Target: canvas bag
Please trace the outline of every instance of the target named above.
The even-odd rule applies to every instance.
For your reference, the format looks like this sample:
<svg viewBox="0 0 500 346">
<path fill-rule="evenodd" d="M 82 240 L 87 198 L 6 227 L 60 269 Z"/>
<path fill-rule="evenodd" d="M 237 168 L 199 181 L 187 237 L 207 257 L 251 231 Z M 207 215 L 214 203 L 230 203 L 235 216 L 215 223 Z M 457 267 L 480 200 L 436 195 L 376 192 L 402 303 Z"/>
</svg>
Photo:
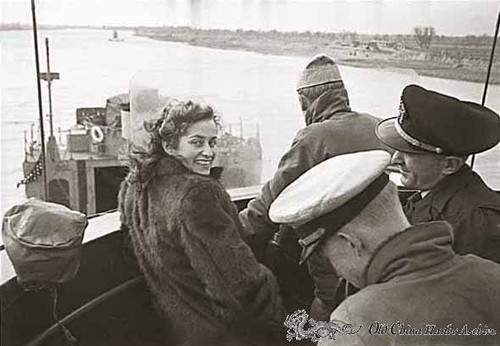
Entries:
<svg viewBox="0 0 500 346">
<path fill-rule="evenodd" d="M 43 287 L 49 284 L 57 284 L 67 282 L 76 275 L 80 266 L 80 258 L 84 231 L 88 223 L 86 216 L 80 212 L 72 210 L 63 205 L 47 202 L 34 198 L 30 198 L 10 208 L 4 215 L 2 225 L 2 236 L 6 251 L 16 271 L 18 284 L 25 289 L 35 289 Z"/>
</svg>

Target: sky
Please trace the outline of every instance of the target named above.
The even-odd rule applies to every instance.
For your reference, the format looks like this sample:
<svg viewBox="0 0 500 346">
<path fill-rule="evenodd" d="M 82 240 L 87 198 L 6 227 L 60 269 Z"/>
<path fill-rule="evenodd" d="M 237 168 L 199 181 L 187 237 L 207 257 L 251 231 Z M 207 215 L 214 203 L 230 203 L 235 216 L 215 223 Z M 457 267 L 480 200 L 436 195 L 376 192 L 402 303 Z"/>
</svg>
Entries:
<svg viewBox="0 0 500 346">
<path fill-rule="evenodd" d="M 395 34 L 410 34 L 413 26 L 434 26 L 438 34 L 447 35 L 493 35 L 495 22 L 500 8 L 500 1 L 496 0 L 255 0 L 36 0 L 37 20 L 39 24 L 73 25 L 153 26 L 170 25 L 174 26 L 185 25 L 204 28 L 255 29 L 290 31 L 328 31 L 332 32 L 351 31 L 362 33 Z M 0 23 L 31 23 L 31 15 L 30 0 L 0 0 Z"/>
</svg>

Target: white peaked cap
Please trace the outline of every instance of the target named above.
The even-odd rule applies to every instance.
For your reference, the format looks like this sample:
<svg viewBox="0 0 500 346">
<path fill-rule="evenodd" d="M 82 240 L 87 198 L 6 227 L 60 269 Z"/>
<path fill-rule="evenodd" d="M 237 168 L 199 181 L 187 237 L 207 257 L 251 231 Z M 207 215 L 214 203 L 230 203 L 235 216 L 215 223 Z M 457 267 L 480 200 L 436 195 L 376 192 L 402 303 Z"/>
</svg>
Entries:
<svg viewBox="0 0 500 346">
<path fill-rule="evenodd" d="M 300 239 L 299 243 L 305 248 L 315 243 L 313 247 L 303 254 L 301 263 L 311 254 L 320 239 L 325 237 L 325 229 L 318 233 L 315 227 L 300 227 L 306 224 L 328 214 L 329 234 L 338 230 L 356 215 L 381 191 L 388 181 L 387 175 L 383 173 L 390 161 L 391 156 L 388 152 L 381 150 L 371 150 L 335 156 L 313 167 L 284 189 L 272 203 L 269 210 L 269 216 L 272 222 L 289 224 L 295 227 Z"/>
<path fill-rule="evenodd" d="M 347 154 L 333 157 L 311 168 L 281 192 L 271 205 L 269 212 L 269 217 L 273 222 L 297 225 L 301 225 L 339 207 L 362 191 L 384 172 L 390 161 L 390 154 L 382 150 L 373 150 Z"/>
</svg>

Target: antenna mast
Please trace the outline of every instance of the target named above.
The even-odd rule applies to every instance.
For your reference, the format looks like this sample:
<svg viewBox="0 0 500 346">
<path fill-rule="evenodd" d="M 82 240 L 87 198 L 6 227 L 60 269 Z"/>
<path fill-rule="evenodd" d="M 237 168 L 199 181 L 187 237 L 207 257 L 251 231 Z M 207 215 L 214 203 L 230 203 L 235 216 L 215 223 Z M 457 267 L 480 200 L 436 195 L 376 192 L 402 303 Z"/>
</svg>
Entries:
<svg viewBox="0 0 500 346">
<path fill-rule="evenodd" d="M 51 86 L 53 80 L 59 80 L 59 73 L 55 72 L 51 72 L 50 67 L 49 41 L 46 37 L 45 39 L 46 49 L 47 71 L 46 73 L 41 73 L 40 78 L 44 80 L 48 83 L 48 89 L 49 111 L 49 117 L 50 133 L 47 145 L 47 149 L 48 157 L 51 161 L 56 161 L 60 160 L 58 148 L 56 140 L 54 136 L 53 125 L 52 100 Z"/>
<path fill-rule="evenodd" d="M 43 199 L 47 200 L 48 196 L 47 175 L 45 149 L 44 122 L 42 104 L 41 86 L 40 79 L 40 69 L 38 49 L 37 26 L 36 20 L 35 5 L 35 0 L 31 0 L 31 4 L 33 25 L 34 44 L 35 52 L 36 74 L 38 97 L 39 119 L 40 127 L 41 143 L 41 147 L 43 178 L 43 183 L 44 187 L 43 194 Z"/>
</svg>

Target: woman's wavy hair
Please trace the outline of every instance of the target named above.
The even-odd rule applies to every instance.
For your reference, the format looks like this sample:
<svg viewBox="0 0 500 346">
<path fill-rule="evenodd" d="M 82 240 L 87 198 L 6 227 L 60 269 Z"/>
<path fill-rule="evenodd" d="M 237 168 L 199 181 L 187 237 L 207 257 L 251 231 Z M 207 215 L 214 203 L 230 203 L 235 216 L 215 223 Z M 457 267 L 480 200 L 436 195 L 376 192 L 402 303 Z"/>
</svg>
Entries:
<svg viewBox="0 0 500 346">
<path fill-rule="evenodd" d="M 162 158 L 169 155 L 164 150 L 163 143 L 165 142 L 167 147 L 174 149 L 178 148 L 180 137 L 185 134 L 188 128 L 196 122 L 209 119 L 213 120 L 219 131 L 222 125 L 220 116 L 214 112 L 213 108 L 207 105 L 194 102 L 190 100 L 184 101 L 172 98 L 162 110 L 159 117 L 148 121 L 144 121 L 144 129 L 150 134 L 147 150 L 140 149 L 136 147 L 132 147 L 129 165 L 130 173 L 126 180 L 130 183 L 138 182 L 141 183 L 147 183 L 152 177 L 154 170 L 154 165 Z"/>
</svg>

